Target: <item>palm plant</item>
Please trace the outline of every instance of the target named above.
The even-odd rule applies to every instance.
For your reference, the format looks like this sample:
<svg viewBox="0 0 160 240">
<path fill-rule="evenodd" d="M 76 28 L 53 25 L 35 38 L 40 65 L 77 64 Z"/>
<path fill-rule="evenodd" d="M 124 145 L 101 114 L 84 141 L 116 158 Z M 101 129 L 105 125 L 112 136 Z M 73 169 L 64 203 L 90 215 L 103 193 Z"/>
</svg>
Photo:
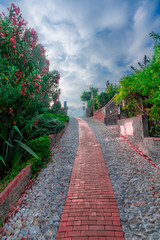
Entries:
<svg viewBox="0 0 160 240">
<path fill-rule="evenodd" d="M 32 155 L 36 158 L 39 159 L 38 155 L 31 150 L 24 142 L 25 142 L 24 138 L 18 127 L 15 124 L 10 130 L 1 123 L 0 124 L 0 147 L 1 145 L 0 154 L 0 171 L 1 175 L 0 176 L 3 176 L 4 172 L 11 169 L 17 164 L 19 163 L 24 152 L 26 151 Z"/>
</svg>

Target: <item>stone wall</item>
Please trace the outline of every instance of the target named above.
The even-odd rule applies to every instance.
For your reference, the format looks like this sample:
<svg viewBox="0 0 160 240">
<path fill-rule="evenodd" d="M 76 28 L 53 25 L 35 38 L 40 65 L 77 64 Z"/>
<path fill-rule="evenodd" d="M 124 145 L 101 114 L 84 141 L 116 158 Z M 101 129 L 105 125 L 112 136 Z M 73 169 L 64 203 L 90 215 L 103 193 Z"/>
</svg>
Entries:
<svg viewBox="0 0 160 240">
<path fill-rule="evenodd" d="M 50 135 L 49 135 L 51 143 L 51 148 L 57 143 L 62 136 L 66 130 L 68 125 L 68 123 L 64 124 L 66 125 L 64 129 L 61 130 L 61 132 Z"/>
<path fill-rule="evenodd" d="M 104 123 L 105 116 L 104 109 L 104 108 L 102 108 L 100 109 L 95 112 L 94 113 L 94 118 Z"/>
<path fill-rule="evenodd" d="M 14 205 L 19 199 L 21 194 L 25 189 L 30 179 L 31 175 L 31 164 L 25 168 L 21 170 L 21 171 L 15 178 L 0 194 L 0 219 L 4 220 L 9 214 L 10 211 Z"/>
<path fill-rule="evenodd" d="M 149 130 L 147 117 L 142 115 L 140 115 L 135 117 L 118 120 L 118 129 L 121 134 L 127 137 L 130 142 L 131 142 L 137 147 L 145 154 L 155 161 L 158 162 L 160 161 L 160 138 L 157 138 L 149 137 Z"/>
</svg>

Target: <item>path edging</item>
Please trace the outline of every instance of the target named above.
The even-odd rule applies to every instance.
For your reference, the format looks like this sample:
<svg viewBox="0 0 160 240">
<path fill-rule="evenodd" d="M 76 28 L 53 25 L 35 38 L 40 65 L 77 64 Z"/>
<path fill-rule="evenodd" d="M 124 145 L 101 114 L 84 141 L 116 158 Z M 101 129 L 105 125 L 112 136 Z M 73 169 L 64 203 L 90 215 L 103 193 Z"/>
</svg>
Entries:
<svg viewBox="0 0 160 240">
<path fill-rule="evenodd" d="M 7 186 L 0 194 L 0 219 L 4 220 L 8 215 L 10 211 L 14 205 L 18 200 L 21 194 L 25 189 L 30 179 L 31 175 L 31 164 L 28 165 L 20 171 L 20 173 L 14 178 L 12 182 L 10 182 Z"/>
</svg>

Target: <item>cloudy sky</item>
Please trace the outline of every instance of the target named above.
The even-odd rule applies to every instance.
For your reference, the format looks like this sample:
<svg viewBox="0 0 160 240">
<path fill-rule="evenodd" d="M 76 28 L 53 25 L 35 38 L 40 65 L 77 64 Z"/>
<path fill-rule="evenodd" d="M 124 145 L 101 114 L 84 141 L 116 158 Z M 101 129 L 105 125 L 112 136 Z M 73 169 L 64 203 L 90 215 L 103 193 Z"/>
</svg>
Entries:
<svg viewBox="0 0 160 240">
<path fill-rule="evenodd" d="M 91 87 L 99 88 L 99 93 L 105 89 L 107 79 L 112 83 L 117 83 L 124 74 L 132 72 L 130 66 L 138 67 L 137 63 L 143 61 L 144 55 L 152 57 L 153 51 L 153 40 L 149 37 L 149 33 L 153 31 L 160 33 L 160 0 L 69 0 L 0 0 L 0 8 L 1 12 L 11 5 L 12 1 L 16 5 L 20 7 L 22 15 L 28 23 L 28 26 L 34 28 L 37 32 L 39 37 L 39 41 L 45 48 L 47 52 L 51 70 L 55 69 L 59 71 L 61 76 L 60 84 L 61 92 L 61 102 L 67 101 L 69 109 L 69 116 L 83 116 L 82 105 L 80 98 L 81 94 L 86 91 Z"/>
</svg>

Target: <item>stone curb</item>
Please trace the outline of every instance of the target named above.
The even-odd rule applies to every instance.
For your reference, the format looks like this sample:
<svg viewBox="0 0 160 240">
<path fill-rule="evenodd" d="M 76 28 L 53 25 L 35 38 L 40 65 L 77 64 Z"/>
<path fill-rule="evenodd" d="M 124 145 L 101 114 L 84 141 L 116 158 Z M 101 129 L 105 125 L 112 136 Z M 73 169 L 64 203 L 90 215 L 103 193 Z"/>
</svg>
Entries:
<svg viewBox="0 0 160 240">
<path fill-rule="evenodd" d="M 49 135 L 49 137 L 51 141 L 51 149 L 54 147 L 57 142 L 58 142 L 65 132 L 67 128 L 68 124 L 67 122 L 65 125 L 65 128 L 60 131 L 62 132 L 51 134 L 53 135 Z"/>
<path fill-rule="evenodd" d="M 15 203 L 16 203 L 20 196 L 23 191 L 24 191 L 27 184 L 30 179 L 31 175 L 31 164 L 28 165 L 20 171 L 20 173 L 15 177 L 13 181 L 9 183 L 5 189 L 0 193 L 0 217 L 1 219 L 5 219 L 8 215 L 11 209 Z"/>
</svg>

